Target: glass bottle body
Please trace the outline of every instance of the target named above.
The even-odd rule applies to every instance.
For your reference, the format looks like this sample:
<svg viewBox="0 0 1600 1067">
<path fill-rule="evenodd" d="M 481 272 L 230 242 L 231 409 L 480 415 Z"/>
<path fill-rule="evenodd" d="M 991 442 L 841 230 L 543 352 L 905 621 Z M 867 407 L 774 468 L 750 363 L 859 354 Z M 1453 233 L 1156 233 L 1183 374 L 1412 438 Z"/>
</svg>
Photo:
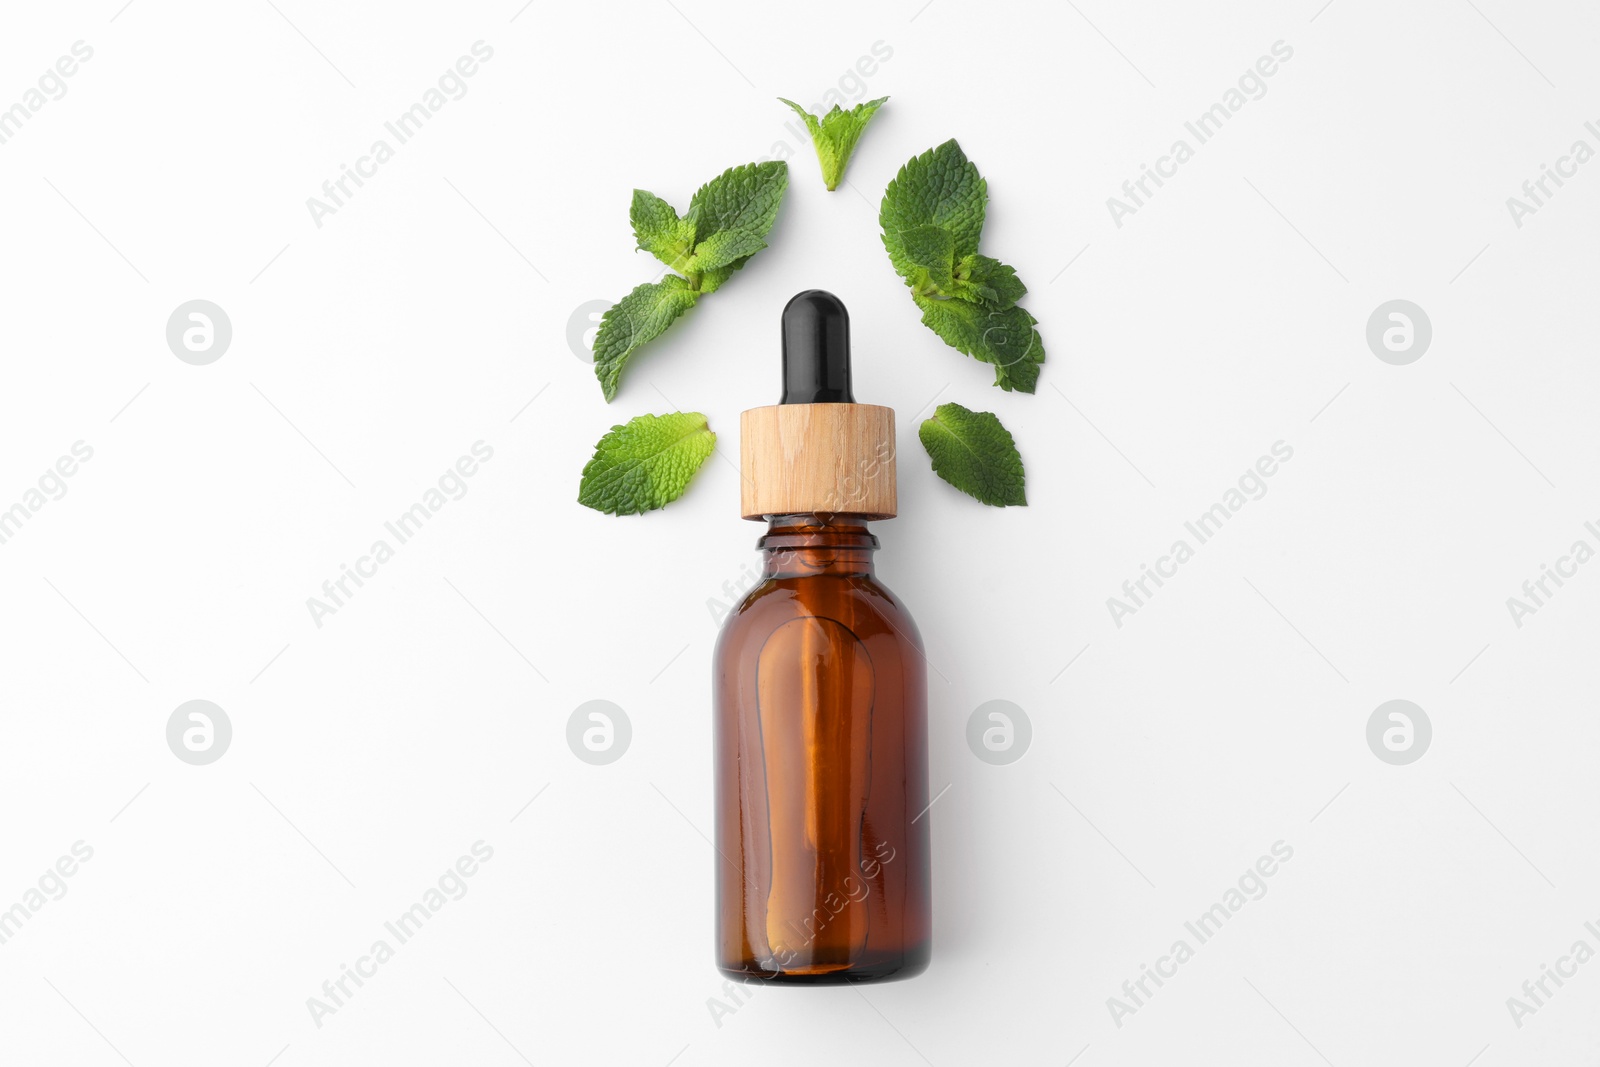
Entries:
<svg viewBox="0 0 1600 1067">
<path fill-rule="evenodd" d="M 925 969 L 930 955 L 931 919 L 925 662 L 916 628 L 906 611 L 874 577 L 870 556 L 878 543 L 862 521 L 846 516 L 776 516 L 759 544 L 765 555 L 763 579 L 725 621 L 715 655 L 717 961 L 725 974 L 799 983 L 847 982 L 909 977 Z"/>
</svg>

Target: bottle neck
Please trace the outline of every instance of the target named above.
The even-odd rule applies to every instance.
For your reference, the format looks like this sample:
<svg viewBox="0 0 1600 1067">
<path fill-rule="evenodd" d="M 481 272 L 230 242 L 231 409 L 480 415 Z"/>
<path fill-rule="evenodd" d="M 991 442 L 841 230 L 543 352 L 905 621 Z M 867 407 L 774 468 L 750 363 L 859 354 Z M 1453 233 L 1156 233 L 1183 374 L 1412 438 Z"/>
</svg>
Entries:
<svg viewBox="0 0 1600 1067">
<path fill-rule="evenodd" d="M 873 574 L 872 554 L 878 546 L 878 539 L 868 530 L 866 520 L 856 516 L 812 513 L 770 516 L 768 532 L 757 542 L 765 557 L 763 576 L 767 578 L 787 578 L 811 576 L 869 576 Z"/>
</svg>

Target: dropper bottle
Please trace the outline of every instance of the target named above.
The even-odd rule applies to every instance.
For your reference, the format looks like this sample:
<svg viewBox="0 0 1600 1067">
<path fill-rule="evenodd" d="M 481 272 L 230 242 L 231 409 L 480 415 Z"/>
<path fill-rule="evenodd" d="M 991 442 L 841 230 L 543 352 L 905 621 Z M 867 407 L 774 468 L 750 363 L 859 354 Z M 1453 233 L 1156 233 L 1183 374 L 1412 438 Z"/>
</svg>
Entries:
<svg viewBox="0 0 1600 1067">
<path fill-rule="evenodd" d="M 910 977 L 928 966 L 931 926 L 925 661 L 915 625 L 900 603 L 876 578 L 871 558 L 879 543 L 866 524 L 896 514 L 894 412 L 886 407 L 854 403 L 848 313 L 836 296 L 809 289 L 790 300 L 782 315 L 783 395 L 779 404 L 744 411 L 741 421 L 741 512 L 746 519 L 767 521 L 762 579 L 725 621 L 715 652 L 717 962 L 726 974 L 790 983 L 839 983 Z"/>
</svg>

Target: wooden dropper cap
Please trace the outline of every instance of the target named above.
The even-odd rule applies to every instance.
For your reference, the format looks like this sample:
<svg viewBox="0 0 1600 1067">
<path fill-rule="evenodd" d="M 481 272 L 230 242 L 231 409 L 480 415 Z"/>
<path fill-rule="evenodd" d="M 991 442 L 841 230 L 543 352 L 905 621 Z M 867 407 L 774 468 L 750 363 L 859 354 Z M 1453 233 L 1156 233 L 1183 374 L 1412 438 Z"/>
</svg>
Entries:
<svg viewBox="0 0 1600 1067">
<path fill-rule="evenodd" d="M 774 515 L 819 513 L 852 515 L 870 519 L 894 518 L 896 511 L 895 428 L 892 408 L 855 403 L 851 390 L 849 319 L 844 305 L 832 293 L 811 289 L 796 295 L 785 307 L 782 318 L 784 394 L 779 404 L 743 411 L 741 418 L 741 513 L 745 519 L 761 520 Z"/>
</svg>

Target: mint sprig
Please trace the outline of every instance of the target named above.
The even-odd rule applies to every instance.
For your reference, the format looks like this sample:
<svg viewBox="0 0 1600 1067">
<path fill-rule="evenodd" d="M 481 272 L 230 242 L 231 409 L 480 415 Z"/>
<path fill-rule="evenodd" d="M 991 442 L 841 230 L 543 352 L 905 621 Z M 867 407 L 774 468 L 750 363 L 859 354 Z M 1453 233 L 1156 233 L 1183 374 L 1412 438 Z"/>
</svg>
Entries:
<svg viewBox="0 0 1600 1067">
<path fill-rule="evenodd" d="M 820 119 L 793 101 L 783 98 L 777 98 L 792 109 L 804 122 L 815 147 L 826 188 L 833 192 L 842 180 L 852 154 L 865 128 L 876 112 L 889 98 L 884 97 L 857 105 L 847 112 L 837 104 Z"/>
<path fill-rule="evenodd" d="M 594 454 L 582 471 L 578 503 L 604 513 L 620 515 L 637 514 L 662 507 L 681 496 L 700 467 L 713 451 L 717 435 L 709 430 L 706 416 L 697 412 L 679 412 L 663 415 L 643 414 L 625 424 L 614 426 L 597 444 Z"/>
<path fill-rule="evenodd" d="M 701 187 L 691 199 L 688 211 L 682 216 L 666 201 L 644 190 L 635 190 L 629 215 L 639 249 L 649 252 L 675 273 L 637 287 L 604 315 L 594 343 L 595 372 L 607 402 L 615 398 L 625 366 L 639 348 L 662 333 L 704 295 L 720 287 L 757 252 L 766 247 L 765 239 L 773 226 L 787 186 L 787 166 L 782 160 L 732 167 Z"/>
<path fill-rule="evenodd" d="M 932 416 L 919 426 L 919 438 L 930 457 L 935 473 L 956 488 L 985 504 L 995 506 L 1026 506 L 1024 466 L 1011 435 L 992 412 L 973 412 L 959 404 L 951 402 L 940 405 Z"/>
<path fill-rule="evenodd" d="M 1045 353 L 1035 318 L 1017 303 L 1027 291 L 1013 268 L 978 252 L 987 201 L 987 184 L 953 139 L 907 162 L 886 189 L 880 209 L 881 235 L 892 265 L 911 290 L 914 301 L 923 313 L 922 322 L 958 351 L 995 366 L 995 384 L 1007 391 L 1034 392 Z"/>
</svg>

